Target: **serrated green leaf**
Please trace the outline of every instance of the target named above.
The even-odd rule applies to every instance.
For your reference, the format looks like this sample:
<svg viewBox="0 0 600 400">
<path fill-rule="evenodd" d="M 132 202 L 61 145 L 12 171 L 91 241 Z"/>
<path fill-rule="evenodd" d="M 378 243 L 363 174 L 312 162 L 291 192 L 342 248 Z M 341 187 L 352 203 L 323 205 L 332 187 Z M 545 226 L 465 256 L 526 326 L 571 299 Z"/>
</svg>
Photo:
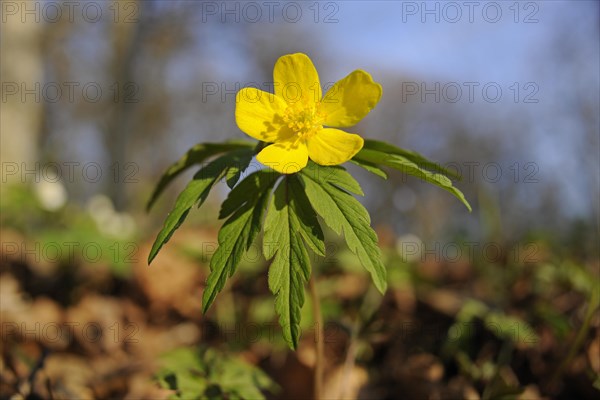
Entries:
<svg viewBox="0 0 600 400">
<path fill-rule="evenodd" d="M 171 238 L 172 234 L 176 231 L 187 216 L 191 208 L 197 203 L 202 204 L 206 199 L 212 187 L 223 175 L 230 164 L 231 157 L 226 154 L 213 161 L 196 173 L 196 174 L 177 198 L 174 207 L 167 217 L 162 229 L 158 234 L 154 242 L 148 258 L 148 263 L 150 264 L 164 244 Z"/>
<path fill-rule="evenodd" d="M 293 213 L 294 220 L 298 222 L 299 232 L 305 241 L 317 255 L 325 256 L 325 250 L 324 235 L 314 210 L 305 194 L 303 186 L 297 177 L 289 177 L 287 181 L 289 194 L 291 199 L 291 209 Z"/>
<path fill-rule="evenodd" d="M 434 172 L 442 174 L 448 177 L 460 180 L 461 176 L 455 172 L 443 167 L 437 163 L 429 160 L 420 154 L 413 151 L 404 149 L 385 142 L 369 139 L 365 139 L 363 149 L 379 151 L 383 153 L 394 154 L 401 156 L 411 161 L 420 167 Z"/>
<path fill-rule="evenodd" d="M 349 161 L 376 175 L 384 179 L 387 179 L 387 174 L 383 169 L 379 168 L 376 164 L 368 162 L 363 160 L 357 159 L 353 159 Z"/>
<path fill-rule="evenodd" d="M 150 210 L 153 205 L 160 195 L 173 179 L 191 166 L 199 164 L 216 155 L 225 152 L 242 149 L 252 149 L 256 143 L 241 141 L 223 143 L 203 143 L 195 145 L 189 150 L 176 162 L 169 167 L 162 176 L 154 190 L 147 204 L 146 209 Z"/>
<path fill-rule="evenodd" d="M 227 186 L 231 189 L 237 184 L 243 172 L 248 168 L 253 157 L 253 151 L 249 151 L 237 155 L 233 165 L 228 170 L 226 174 L 226 180 Z"/>
<path fill-rule="evenodd" d="M 315 163 L 310 161 L 302 171 L 303 174 L 309 176 L 312 180 L 320 182 L 326 182 L 352 193 L 364 196 L 364 193 L 358 182 L 341 166 L 331 166 L 324 168 Z"/>
<path fill-rule="evenodd" d="M 307 211 L 308 202 L 305 196 L 297 175 L 287 175 L 275 191 L 269 206 L 265 222 L 263 249 L 265 257 L 272 260 L 269 270 L 268 284 L 271 291 L 276 296 L 275 305 L 285 340 L 292 349 L 296 349 L 300 334 L 300 321 L 301 309 L 304 302 L 304 283 L 310 278 L 310 260 L 308 252 L 301 237 L 309 237 L 308 243 L 318 237 L 321 243 L 315 245 L 324 251 L 323 236 L 315 216 Z"/>
<path fill-rule="evenodd" d="M 379 151 L 366 149 L 363 148 L 355 157 L 360 160 L 383 165 L 393 168 L 405 173 L 412 175 L 437 186 L 451 193 L 465 205 L 470 212 L 472 208 L 460 190 L 453 186 L 452 181 L 447 177 L 439 173 L 435 173 L 419 167 L 417 164 L 398 154 L 387 154 Z"/>
<path fill-rule="evenodd" d="M 228 215 L 232 214 L 220 229 L 218 236 L 219 246 L 211 259 L 210 266 L 211 271 L 208 277 L 202 298 L 203 306 L 203 312 L 205 313 L 224 286 L 227 278 L 232 276 L 243 257 L 254 241 L 261 228 L 262 216 L 266 207 L 271 188 L 274 184 L 278 175 L 269 170 L 263 170 L 254 173 L 245 178 L 242 182 L 231 191 L 226 201 L 229 201 L 230 207 Z M 232 199 L 236 199 L 235 204 L 237 208 L 232 207 Z M 249 186 L 253 189 L 244 192 Z"/>
<path fill-rule="evenodd" d="M 386 271 L 381 259 L 381 254 L 377 241 L 377 235 L 370 226 L 370 218 L 367 211 L 352 195 L 325 181 L 315 180 L 313 176 L 327 176 L 326 174 L 314 175 L 301 173 L 306 194 L 313 208 L 330 228 L 339 235 L 343 234 L 348 247 L 359 259 L 361 263 L 370 274 L 376 287 L 383 294 L 387 288 Z M 318 166 L 315 168 L 331 168 Z"/>
<path fill-rule="evenodd" d="M 221 206 L 219 214 L 219 219 L 223 219 L 228 217 L 248 202 L 256 198 L 261 192 L 265 188 L 261 185 L 269 183 L 272 185 L 281 175 L 275 171 L 270 169 L 264 169 L 250 175 L 245 179 L 240 182 L 237 186 L 233 188 Z"/>
</svg>

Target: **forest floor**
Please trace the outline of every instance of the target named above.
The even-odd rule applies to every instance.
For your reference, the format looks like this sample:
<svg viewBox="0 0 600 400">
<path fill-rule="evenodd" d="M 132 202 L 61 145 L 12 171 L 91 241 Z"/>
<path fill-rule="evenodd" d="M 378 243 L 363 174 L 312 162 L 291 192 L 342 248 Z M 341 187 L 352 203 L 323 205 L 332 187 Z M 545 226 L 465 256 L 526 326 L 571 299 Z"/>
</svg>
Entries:
<svg viewBox="0 0 600 400">
<path fill-rule="evenodd" d="M 281 336 L 267 284 L 267 263 L 257 255 L 246 258 L 206 316 L 201 311 L 201 294 L 209 268 L 207 263 L 216 241 L 216 228 L 182 228 L 149 268 L 145 260 L 152 242 L 102 244 L 103 251 L 119 252 L 119 260 L 94 255 L 94 246 L 57 255 L 56 240 L 3 228 L 0 279 L 2 334 L 0 399 L 183 398 L 234 398 L 311 399 L 315 358 L 315 332 L 308 293 L 303 310 L 301 342 L 296 352 L 289 350 Z M 408 257 L 400 253 L 408 248 L 385 227 L 377 228 L 389 276 L 389 288 L 383 297 L 377 293 L 366 274 L 339 242 L 330 245 L 331 255 L 314 263 L 325 322 L 325 398 L 330 399 L 593 399 L 600 394 L 600 368 L 599 261 L 573 253 L 560 255 L 549 241 L 537 238 L 497 247 L 494 257 L 472 252 L 453 257 L 431 251 Z"/>
</svg>

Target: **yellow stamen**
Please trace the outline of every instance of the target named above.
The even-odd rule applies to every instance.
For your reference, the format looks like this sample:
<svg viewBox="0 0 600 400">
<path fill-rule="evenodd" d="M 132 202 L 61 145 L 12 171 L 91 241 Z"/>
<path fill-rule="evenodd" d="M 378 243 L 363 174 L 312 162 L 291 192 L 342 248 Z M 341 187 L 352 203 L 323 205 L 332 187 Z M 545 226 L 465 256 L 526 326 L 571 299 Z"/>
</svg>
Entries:
<svg viewBox="0 0 600 400">
<path fill-rule="evenodd" d="M 295 132 L 297 136 L 297 140 L 307 140 L 320 130 L 325 119 L 325 115 L 320 110 L 320 103 L 311 104 L 307 101 L 301 101 L 288 106 L 283 115 L 283 119 L 287 126 Z"/>
</svg>

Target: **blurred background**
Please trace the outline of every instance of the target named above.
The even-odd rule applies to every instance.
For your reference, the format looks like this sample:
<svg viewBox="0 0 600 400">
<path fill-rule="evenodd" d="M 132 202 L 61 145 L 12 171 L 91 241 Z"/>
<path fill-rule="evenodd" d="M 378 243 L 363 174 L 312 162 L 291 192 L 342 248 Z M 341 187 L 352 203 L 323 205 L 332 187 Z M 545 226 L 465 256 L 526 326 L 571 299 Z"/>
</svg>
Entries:
<svg viewBox="0 0 600 400">
<path fill-rule="evenodd" d="M 367 195 L 363 198 L 387 258 L 392 288 L 383 299 L 374 299 L 352 257 L 335 241 L 331 257 L 321 260 L 325 316 L 332 322 L 328 379 L 358 382 L 344 398 L 394 398 L 399 391 L 415 398 L 442 396 L 497 398 L 505 391 L 530 398 L 592 397 L 597 394 L 600 351 L 597 310 L 600 177 L 600 5 L 595 1 L 436 2 L 384 1 L 319 2 L 155 1 L 57 2 L 4 1 L 1 5 L 1 164 L 3 396 L 36 394 L 42 397 L 56 397 L 165 396 L 177 389 L 154 364 L 161 354 L 179 348 L 200 348 L 191 358 L 184 352 L 169 360 L 186 373 L 185 360 L 208 368 L 206 347 L 242 357 L 245 366 L 260 366 L 280 387 L 270 396 L 302 396 L 314 358 L 310 337 L 297 355 L 285 351 L 276 328 L 273 339 L 264 336 L 265 323 L 275 321 L 266 283 L 265 261 L 248 261 L 206 318 L 198 308 L 209 255 L 220 224 L 215 213 L 227 192 L 224 184 L 201 210 L 194 210 L 150 269 L 145 262 L 151 244 L 173 202 L 194 171 L 180 176 L 149 214 L 144 205 L 162 172 L 189 148 L 199 142 L 246 138 L 234 123 L 235 93 L 245 85 L 271 90 L 273 65 L 280 55 L 302 51 L 312 57 L 324 88 L 356 69 L 366 69 L 384 88 L 379 105 L 350 132 L 414 150 L 461 175 L 458 185 L 473 206 L 472 214 L 446 192 L 413 178 L 391 173 L 387 182 L 350 165 Z M 500 317 L 504 327 L 526 326 L 536 338 L 531 344 L 485 328 L 488 316 Z M 475 337 L 448 342 L 448 330 L 457 323 L 481 321 Z M 94 323 L 97 342 L 79 327 L 65 337 L 65 322 Z M 240 336 L 239 324 L 262 324 L 258 341 Z M 225 397 L 228 389 L 206 378 L 205 387 Z M 445 322 L 423 335 L 422 327 L 441 318 Z M 82 375 L 73 382 L 66 371 L 76 365 Z M 43 327 L 58 325 L 57 340 Z M 311 317 L 306 304 L 305 329 L 310 329 Z M 397 333 L 410 322 L 410 335 Z"/>
</svg>

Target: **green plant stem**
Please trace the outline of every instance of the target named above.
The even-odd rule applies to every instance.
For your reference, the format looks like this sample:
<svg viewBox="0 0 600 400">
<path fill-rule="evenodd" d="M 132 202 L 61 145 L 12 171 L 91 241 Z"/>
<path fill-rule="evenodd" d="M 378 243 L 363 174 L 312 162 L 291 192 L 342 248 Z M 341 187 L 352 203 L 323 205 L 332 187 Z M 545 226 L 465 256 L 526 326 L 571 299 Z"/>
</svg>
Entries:
<svg viewBox="0 0 600 400">
<path fill-rule="evenodd" d="M 576 336 L 568 354 L 564 359 L 553 375 L 553 380 L 559 379 L 569 365 L 576 356 L 586 337 L 589 331 L 593 316 L 596 310 L 600 305 L 600 292 L 593 286 L 591 297 L 586 312 L 583 323 Z"/>
<path fill-rule="evenodd" d="M 314 375 L 314 396 L 315 400 L 320 400 L 322 397 L 323 377 L 324 365 L 324 332 L 323 321 L 321 311 L 321 307 L 315 279 L 314 272 L 311 275 L 309 283 L 310 287 L 313 309 L 315 328 L 316 352 L 316 357 Z"/>
<path fill-rule="evenodd" d="M 350 343 L 348 347 L 346 357 L 344 363 L 343 369 L 342 378 L 338 387 L 338 395 L 336 398 L 342 399 L 347 397 L 346 391 L 350 384 L 350 379 L 352 371 L 355 365 L 356 359 L 357 342 L 358 336 L 358 332 L 360 328 L 360 319 L 358 316 L 355 321 L 351 330 Z"/>
<path fill-rule="evenodd" d="M 354 321 L 350 330 L 350 343 L 348 347 L 343 369 L 343 377 L 339 384 L 336 398 L 347 398 L 346 392 L 350 384 L 351 373 L 356 363 L 357 352 L 359 335 L 363 325 L 367 325 L 375 312 L 381 305 L 382 299 L 375 287 L 371 285 L 364 295 L 360 305 L 358 314 Z"/>
</svg>

